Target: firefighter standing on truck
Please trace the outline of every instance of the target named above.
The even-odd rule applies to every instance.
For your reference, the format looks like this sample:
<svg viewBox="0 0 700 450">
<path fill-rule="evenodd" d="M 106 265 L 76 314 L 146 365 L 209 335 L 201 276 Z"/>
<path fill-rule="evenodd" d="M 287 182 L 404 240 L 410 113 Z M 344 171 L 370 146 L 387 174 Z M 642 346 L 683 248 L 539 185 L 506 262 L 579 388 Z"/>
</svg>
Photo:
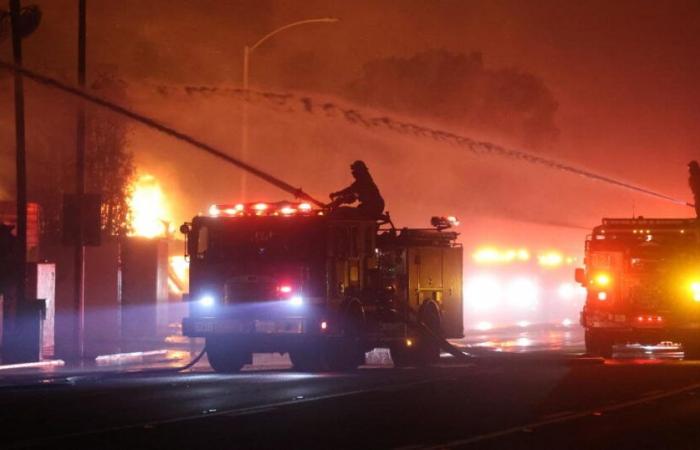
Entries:
<svg viewBox="0 0 700 450">
<path fill-rule="evenodd" d="M 693 193 L 694 199 L 694 205 L 696 213 L 696 217 L 700 219 L 700 166 L 697 161 L 693 160 L 688 164 L 689 170 L 689 185 Z"/>
<path fill-rule="evenodd" d="M 333 200 L 332 207 L 336 207 L 333 211 L 334 216 L 346 218 L 363 218 L 378 219 L 382 214 L 385 206 L 384 201 L 378 189 L 371 176 L 367 167 L 363 161 L 358 160 L 352 163 L 351 169 L 355 182 L 345 189 L 330 194 L 330 198 Z M 346 207 L 337 207 L 343 204 L 349 204 L 355 202 L 356 200 L 360 202 L 356 208 Z"/>
</svg>

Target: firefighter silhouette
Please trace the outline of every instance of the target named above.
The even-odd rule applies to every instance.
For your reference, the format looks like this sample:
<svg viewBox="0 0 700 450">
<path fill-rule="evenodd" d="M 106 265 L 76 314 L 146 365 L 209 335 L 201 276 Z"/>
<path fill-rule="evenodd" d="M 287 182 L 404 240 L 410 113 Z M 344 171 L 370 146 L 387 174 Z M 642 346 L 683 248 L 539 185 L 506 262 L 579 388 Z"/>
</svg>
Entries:
<svg viewBox="0 0 700 450">
<path fill-rule="evenodd" d="M 693 191 L 695 209 L 697 218 L 700 218 L 700 166 L 697 161 L 693 160 L 688 164 L 689 170 L 689 178 L 688 182 L 691 190 Z"/>
<path fill-rule="evenodd" d="M 330 193 L 330 197 L 333 201 L 330 206 L 334 216 L 346 218 L 363 218 L 378 219 L 383 213 L 385 204 L 378 188 L 372 178 L 367 167 L 363 161 L 358 160 L 354 162 L 350 166 L 355 182 L 346 188 L 337 192 Z M 340 207 L 340 205 L 353 203 L 358 200 L 360 204 L 356 207 Z"/>
</svg>

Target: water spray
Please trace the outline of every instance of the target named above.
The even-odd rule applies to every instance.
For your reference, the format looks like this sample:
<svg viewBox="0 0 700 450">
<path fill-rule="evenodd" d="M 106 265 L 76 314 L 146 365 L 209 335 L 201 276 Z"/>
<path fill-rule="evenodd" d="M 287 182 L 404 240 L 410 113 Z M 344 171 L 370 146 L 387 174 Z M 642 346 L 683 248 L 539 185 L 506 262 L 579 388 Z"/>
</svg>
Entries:
<svg viewBox="0 0 700 450">
<path fill-rule="evenodd" d="M 477 140 L 445 131 L 426 127 L 384 116 L 374 117 L 360 111 L 330 102 L 319 102 L 307 96 L 301 97 L 293 94 L 253 91 L 235 88 L 220 88 L 205 86 L 187 86 L 182 88 L 186 94 L 227 95 L 235 97 L 242 101 L 261 104 L 287 112 L 301 112 L 333 118 L 339 117 L 351 124 L 369 129 L 385 129 L 402 134 L 408 134 L 464 148 L 478 155 L 487 154 L 518 160 L 570 173 L 680 205 L 695 207 L 691 203 L 636 185 L 558 161 L 520 150 L 507 148 L 490 142 Z M 7 62 L 0 61 L 0 69 L 18 73 L 38 83 L 55 88 L 132 119 L 189 144 L 238 167 L 299 198 L 309 201 L 321 207 L 326 205 L 303 191 L 206 143 L 161 123 L 154 119 L 55 79 Z M 164 95 L 177 90 L 166 86 L 157 86 L 158 92 Z"/>
<path fill-rule="evenodd" d="M 468 137 L 399 120 L 386 116 L 372 116 L 355 109 L 329 102 L 317 101 L 307 96 L 301 97 L 291 94 L 255 91 L 247 91 L 237 88 L 221 88 L 206 86 L 185 86 L 181 89 L 157 85 L 157 92 L 164 95 L 172 92 L 183 91 L 188 95 L 224 95 L 231 96 L 239 100 L 258 104 L 284 112 L 301 112 L 333 118 L 340 118 L 353 125 L 371 129 L 384 129 L 404 135 L 408 134 L 464 148 L 478 155 L 486 154 L 518 160 L 566 172 L 667 201 L 680 205 L 694 207 L 693 204 L 650 189 L 558 161 L 521 150 L 508 148 L 489 142 L 476 140 Z"/>
</svg>

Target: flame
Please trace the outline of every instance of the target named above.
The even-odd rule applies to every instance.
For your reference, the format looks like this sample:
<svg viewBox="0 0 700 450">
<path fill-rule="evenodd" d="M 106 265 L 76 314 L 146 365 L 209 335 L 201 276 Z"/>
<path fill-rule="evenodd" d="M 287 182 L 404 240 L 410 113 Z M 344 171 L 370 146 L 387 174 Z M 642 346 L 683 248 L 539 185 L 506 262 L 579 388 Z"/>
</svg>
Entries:
<svg viewBox="0 0 700 450">
<path fill-rule="evenodd" d="M 131 226 L 131 235 L 150 238 L 166 236 L 170 229 L 170 216 L 165 198 L 161 188 L 155 177 L 148 175 L 141 175 L 132 185 L 132 192 L 129 202 L 132 217 Z"/>
<path fill-rule="evenodd" d="M 185 292 L 189 291 L 189 261 L 183 256 L 179 255 L 169 257 L 168 283 L 170 292 L 176 295 L 181 295 Z"/>
</svg>

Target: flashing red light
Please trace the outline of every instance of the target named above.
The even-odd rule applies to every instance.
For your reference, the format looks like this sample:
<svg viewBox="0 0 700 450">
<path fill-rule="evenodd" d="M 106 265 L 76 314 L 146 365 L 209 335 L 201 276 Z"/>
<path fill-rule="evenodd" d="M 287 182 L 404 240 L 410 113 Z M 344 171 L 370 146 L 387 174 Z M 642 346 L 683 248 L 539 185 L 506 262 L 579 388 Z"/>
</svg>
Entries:
<svg viewBox="0 0 700 450">
<path fill-rule="evenodd" d="M 279 210 L 280 213 L 284 215 L 291 215 L 295 213 L 296 211 L 297 210 L 289 206 L 285 206 Z"/>
<path fill-rule="evenodd" d="M 641 316 L 640 316 L 636 319 L 640 322 L 641 322 L 645 319 Z"/>
<path fill-rule="evenodd" d="M 278 287 L 279 292 L 287 294 L 292 292 L 292 287 L 288 285 L 283 285 Z"/>
<path fill-rule="evenodd" d="M 312 208 L 312 206 L 308 203 L 301 203 L 300 205 L 299 203 L 298 209 L 301 211 L 307 212 L 311 210 Z"/>
</svg>

